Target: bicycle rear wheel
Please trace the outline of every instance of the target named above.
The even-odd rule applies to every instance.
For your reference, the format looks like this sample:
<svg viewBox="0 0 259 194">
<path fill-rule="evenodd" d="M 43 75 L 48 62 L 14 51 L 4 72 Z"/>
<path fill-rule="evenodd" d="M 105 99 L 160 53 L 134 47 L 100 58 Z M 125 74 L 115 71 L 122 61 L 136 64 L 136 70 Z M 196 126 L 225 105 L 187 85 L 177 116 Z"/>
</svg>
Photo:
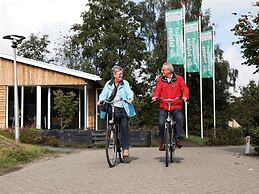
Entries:
<svg viewBox="0 0 259 194">
<path fill-rule="evenodd" d="M 108 163 L 110 167 L 114 167 L 116 165 L 117 155 L 117 141 L 116 132 L 114 127 L 109 126 L 106 132 L 106 148 L 105 146 L 106 158 Z"/>
<path fill-rule="evenodd" d="M 164 134 L 165 152 L 166 152 L 165 159 L 165 166 L 168 167 L 169 161 L 169 146 L 170 148 L 169 143 L 169 129 L 168 131 L 169 127 L 169 124 L 167 123 L 165 123 L 165 130 Z"/>
</svg>

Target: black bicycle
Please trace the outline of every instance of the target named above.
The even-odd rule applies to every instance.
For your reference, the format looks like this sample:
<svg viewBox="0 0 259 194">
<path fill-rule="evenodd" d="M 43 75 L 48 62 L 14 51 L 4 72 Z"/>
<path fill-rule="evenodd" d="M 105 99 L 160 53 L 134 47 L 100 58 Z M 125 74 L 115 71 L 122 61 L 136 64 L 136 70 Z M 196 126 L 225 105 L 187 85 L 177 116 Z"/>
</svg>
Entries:
<svg viewBox="0 0 259 194">
<path fill-rule="evenodd" d="M 168 114 L 167 119 L 166 117 L 164 136 L 165 150 L 165 166 L 168 167 L 169 163 L 170 163 L 174 162 L 173 158 L 175 157 L 176 141 L 175 134 L 175 126 L 176 122 L 173 117 L 170 113 L 171 103 L 172 102 L 176 100 L 182 100 L 182 98 L 178 97 L 174 99 L 169 99 L 161 98 L 161 97 L 157 99 L 165 101 L 167 102 L 168 111 L 167 109 Z"/>
<path fill-rule="evenodd" d="M 103 101 L 111 106 L 111 116 L 109 119 L 108 126 L 106 130 L 106 144 L 105 148 L 106 156 L 107 161 L 110 167 L 114 167 L 116 165 L 118 156 L 119 156 L 119 161 L 124 163 L 123 152 L 120 139 L 121 136 L 119 128 L 119 124 L 115 122 L 115 116 L 114 105 L 115 101 L 110 101 L 112 102 L 107 101 Z"/>
</svg>

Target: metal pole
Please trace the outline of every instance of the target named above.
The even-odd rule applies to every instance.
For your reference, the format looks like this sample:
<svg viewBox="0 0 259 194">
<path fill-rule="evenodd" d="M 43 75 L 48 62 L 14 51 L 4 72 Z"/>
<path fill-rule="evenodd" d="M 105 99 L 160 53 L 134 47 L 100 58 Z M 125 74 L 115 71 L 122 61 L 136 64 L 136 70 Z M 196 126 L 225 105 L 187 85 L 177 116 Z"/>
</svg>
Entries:
<svg viewBox="0 0 259 194">
<path fill-rule="evenodd" d="M 17 72 L 16 55 L 16 50 L 17 46 L 13 41 L 13 45 L 12 48 L 13 46 L 14 63 L 14 111 L 15 127 L 15 139 L 18 143 L 19 139 L 19 111 L 18 94 L 18 87 Z"/>
<path fill-rule="evenodd" d="M 214 136 L 216 136 L 216 113 L 215 106 L 216 108 L 215 99 L 215 50 L 214 46 L 215 42 L 215 26 L 213 23 L 212 28 L 212 54 L 213 70 L 213 109 L 214 125 Z"/>
<path fill-rule="evenodd" d="M 183 2 L 182 1 L 183 11 L 183 29 L 184 45 L 183 43 L 184 47 L 184 78 L 186 85 L 187 83 L 187 74 L 186 70 L 187 66 L 186 55 L 186 41 L 185 26 L 185 15 L 186 9 L 185 4 L 187 3 Z M 187 107 L 188 109 L 187 103 L 185 103 L 185 122 L 186 120 L 185 124 L 186 138 L 188 138 L 188 112 Z"/>
<path fill-rule="evenodd" d="M 201 122 L 200 120 L 201 124 L 201 138 L 203 138 L 203 108 L 202 103 L 203 105 L 202 96 L 202 50 L 201 41 L 202 43 L 201 38 L 201 14 L 199 14 L 199 55 L 200 71 L 200 112 Z"/>
<path fill-rule="evenodd" d="M 8 36 L 4 36 L 3 39 L 8 39 L 12 41 L 12 45 L 14 58 L 14 110 L 15 128 L 15 139 L 18 143 L 19 139 L 19 111 L 18 94 L 18 83 L 17 72 L 16 57 L 16 53 L 17 45 L 21 43 L 24 38 L 25 40 L 25 37 L 18 35 L 6 35 Z"/>
</svg>

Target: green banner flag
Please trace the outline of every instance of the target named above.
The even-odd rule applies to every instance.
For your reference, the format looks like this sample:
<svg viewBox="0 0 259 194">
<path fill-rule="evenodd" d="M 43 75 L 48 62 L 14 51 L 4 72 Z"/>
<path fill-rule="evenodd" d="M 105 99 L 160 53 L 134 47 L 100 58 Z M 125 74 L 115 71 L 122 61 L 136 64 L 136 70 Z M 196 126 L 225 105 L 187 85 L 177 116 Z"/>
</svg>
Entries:
<svg viewBox="0 0 259 194">
<path fill-rule="evenodd" d="M 212 31 L 210 30 L 211 31 L 206 31 L 201 33 L 201 37 L 202 55 L 202 78 L 212 78 L 213 76 L 213 67 L 212 52 L 213 48 L 212 50 L 213 43 L 212 45 Z"/>
<path fill-rule="evenodd" d="M 182 65 L 184 64 L 183 42 L 183 10 L 181 9 L 177 9 L 166 12 L 165 15 L 166 28 L 167 36 L 167 62 L 171 64 L 175 64 Z"/>
<path fill-rule="evenodd" d="M 186 72 L 199 72 L 199 40 L 198 25 L 198 21 L 196 22 L 187 23 L 185 26 L 186 44 Z"/>
</svg>

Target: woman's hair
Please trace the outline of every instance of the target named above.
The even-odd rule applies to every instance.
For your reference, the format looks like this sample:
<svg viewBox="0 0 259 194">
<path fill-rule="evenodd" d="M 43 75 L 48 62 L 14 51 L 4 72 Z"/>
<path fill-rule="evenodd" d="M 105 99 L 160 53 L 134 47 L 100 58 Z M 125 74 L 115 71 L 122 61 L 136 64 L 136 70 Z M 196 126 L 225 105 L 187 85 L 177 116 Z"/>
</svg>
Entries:
<svg viewBox="0 0 259 194">
<path fill-rule="evenodd" d="M 120 71 L 123 71 L 123 68 L 119 66 L 114 66 L 111 70 L 112 77 L 116 72 Z"/>
<path fill-rule="evenodd" d="M 168 67 L 167 68 L 172 74 L 174 72 L 174 68 L 172 64 L 165 63 L 164 62 L 163 67 L 164 65 Z"/>
</svg>

